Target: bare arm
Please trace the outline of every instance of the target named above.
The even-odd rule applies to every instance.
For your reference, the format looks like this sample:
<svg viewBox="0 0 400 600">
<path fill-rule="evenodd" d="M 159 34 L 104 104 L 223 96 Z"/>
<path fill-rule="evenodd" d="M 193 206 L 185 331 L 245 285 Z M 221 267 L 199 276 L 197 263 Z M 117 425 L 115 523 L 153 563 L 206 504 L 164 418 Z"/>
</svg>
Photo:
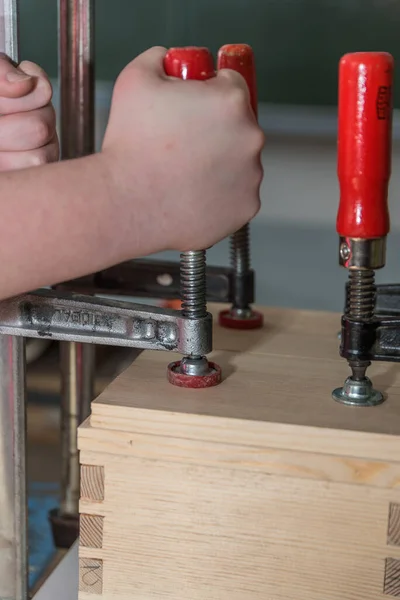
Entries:
<svg viewBox="0 0 400 600">
<path fill-rule="evenodd" d="M 120 239 L 119 225 L 101 154 L 86 158 L 0 174 L 1 219 L 0 224 L 0 299 L 45 285 L 49 285 L 92 272 L 126 259 Z M 137 253 L 152 252 L 151 241 L 147 248 L 137 248 Z M 141 240 L 132 230 L 132 240 Z"/>
<path fill-rule="evenodd" d="M 54 120 L 47 107 L 32 110 L 28 101 L 38 88 L 25 80 L 16 84 L 28 87 L 20 98 L 0 98 L 0 114 L 20 112 L 14 127 L 19 127 L 18 147 L 2 153 L 2 126 L 5 132 L 4 119 L 17 119 L 16 113 L 0 117 L 0 163 L 19 170 L 0 172 L 0 298 L 87 274 L 128 259 L 168 249 L 186 250 L 211 246 L 250 220 L 259 211 L 259 192 L 262 176 L 260 156 L 265 138 L 255 122 L 244 80 L 234 72 L 221 72 L 214 80 L 207 82 L 184 82 L 166 77 L 163 68 L 164 48 L 154 48 L 135 59 L 122 73 L 115 86 L 109 122 L 101 152 L 93 156 L 65 162 L 25 168 L 58 159 L 58 146 L 54 140 Z M 40 125 L 27 143 L 27 121 L 33 115 Z M 39 145 L 37 141 L 37 130 L 41 131 L 44 122 L 46 132 Z"/>
</svg>

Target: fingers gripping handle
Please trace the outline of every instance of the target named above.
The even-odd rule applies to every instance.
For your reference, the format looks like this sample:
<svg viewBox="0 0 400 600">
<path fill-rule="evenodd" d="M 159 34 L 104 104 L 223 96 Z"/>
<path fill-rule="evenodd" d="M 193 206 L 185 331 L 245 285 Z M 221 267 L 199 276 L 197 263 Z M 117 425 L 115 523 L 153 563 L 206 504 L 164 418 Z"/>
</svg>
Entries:
<svg viewBox="0 0 400 600">
<path fill-rule="evenodd" d="M 207 48 L 199 47 L 184 47 L 180 48 L 173 48 L 169 49 L 164 58 L 164 69 L 167 75 L 185 80 L 206 80 L 215 76 L 215 70 L 213 57 L 211 53 Z"/>
<path fill-rule="evenodd" d="M 342 56 L 339 67 L 338 134 L 338 176 L 340 188 L 340 200 L 337 218 L 337 231 L 340 236 L 361 239 L 384 237 L 389 233 L 388 189 L 391 167 L 392 103 L 392 90 L 394 63 L 393 56 L 384 52 L 359 52 Z"/>
<path fill-rule="evenodd" d="M 218 54 L 218 70 L 223 69 L 228 69 L 233 70 L 241 74 L 245 80 L 249 89 L 251 105 L 256 116 L 258 112 L 257 107 L 258 103 L 257 96 L 257 91 L 256 74 L 254 53 L 251 47 L 246 44 L 229 44 L 221 47 Z"/>
</svg>

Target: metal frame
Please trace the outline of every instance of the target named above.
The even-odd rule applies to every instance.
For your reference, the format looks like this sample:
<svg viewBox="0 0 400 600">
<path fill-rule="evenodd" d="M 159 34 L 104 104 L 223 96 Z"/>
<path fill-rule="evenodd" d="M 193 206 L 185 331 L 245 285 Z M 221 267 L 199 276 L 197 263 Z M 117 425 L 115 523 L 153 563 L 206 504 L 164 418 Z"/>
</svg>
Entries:
<svg viewBox="0 0 400 600">
<path fill-rule="evenodd" d="M 0 600 L 28 600 L 28 555 L 27 530 L 26 458 L 26 392 L 25 369 L 25 342 L 23 337 L 0 335 L 0 477 Z M 1 27 L 1 51 L 17 64 L 19 58 L 18 35 L 18 9 L 17 0 L 1 0 L 0 5 Z"/>
</svg>

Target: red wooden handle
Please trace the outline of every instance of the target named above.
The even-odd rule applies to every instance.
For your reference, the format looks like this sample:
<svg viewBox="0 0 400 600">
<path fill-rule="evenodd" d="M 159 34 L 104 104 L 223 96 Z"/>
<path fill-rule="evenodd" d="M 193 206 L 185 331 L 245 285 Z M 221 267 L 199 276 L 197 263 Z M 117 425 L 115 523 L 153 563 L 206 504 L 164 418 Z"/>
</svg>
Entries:
<svg viewBox="0 0 400 600">
<path fill-rule="evenodd" d="M 258 112 L 257 107 L 258 103 L 257 98 L 257 85 L 256 78 L 255 59 L 253 50 L 248 44 L 229 44 L 221 47 L 218 53 L 218 69 L 230 69 L 239 72 L 244 78 L 248 86 L 250 94 L 251 105 L 256 116 Z"/>
<path fill-rule="evenodd" d="M 213 57 L 211 53 L 207 48 L 201 47 L 184 47 L 180 48 L 173 48 L 169 49 L 164 59 L 164 69 L 167 75 L 186 80 L 206 80 L 215 76 L 215 69 Z"/>
<path fill-rule="evenodd" d="M 384 52 L 360 52 L 343 55 L 339 67 L 338 132 L 338 176 L 340 187 L 340 201 L 337 219 L 337 231 L 340 236 L 364 239 L 387 236 L 390 226 L 387 196 L 391 169 L 392 103 L 392 90 L 394 63 L 393 56 Z"/>
</svg>

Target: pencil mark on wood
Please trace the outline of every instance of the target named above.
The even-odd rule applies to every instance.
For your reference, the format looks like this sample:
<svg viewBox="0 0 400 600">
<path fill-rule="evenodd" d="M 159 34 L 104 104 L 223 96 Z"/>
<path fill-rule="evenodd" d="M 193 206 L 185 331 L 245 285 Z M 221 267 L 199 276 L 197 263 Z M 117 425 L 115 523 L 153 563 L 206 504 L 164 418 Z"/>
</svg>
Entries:
<svg viewBox="0 0 400 600">
<path fill-rule="evenodd" d="M 104 519 L 102 516 L 94 515 L 80 514 L 80 544 L 82 547 L 97 548 L 101 548 L 103 540 L 103 523 Z"/>
<path fill-rule="evenodd" d="M 94 501 L 104 501 L 104 466 L 81 465 L 81 498 L 83 498 Z"/>
<path fill-rule="evenodd" d="M 100 595 L 102 594 L 103 582 L 103 560 L 98 559 L 79 558 L 79 591 Z"/>
<path fill-rule="evenodd" d="M 395 597 L 400 597 L 400 560 L 391 558 L 387 558 L 385 562 L 384 594 L 386 594 Z"/>
<path fill-rule="evenodd" d="M 394 546 L 400 546 L 400 504 L 391 503 L 389 507 L 388 533 L 387 538 L 387 544 Z"/>
</svg>

